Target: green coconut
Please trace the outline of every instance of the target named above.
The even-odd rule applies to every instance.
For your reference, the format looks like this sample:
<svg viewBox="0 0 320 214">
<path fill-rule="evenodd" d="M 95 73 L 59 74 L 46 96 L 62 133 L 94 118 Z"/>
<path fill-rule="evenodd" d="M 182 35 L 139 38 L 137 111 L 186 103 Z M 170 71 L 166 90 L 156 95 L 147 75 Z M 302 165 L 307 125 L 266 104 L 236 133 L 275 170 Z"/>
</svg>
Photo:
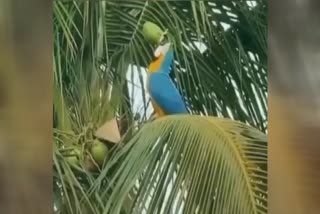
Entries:
<svg viewBox="0 0 320 214">
<path fill-rule="evenodd" d="M 77 148 L 73 149 L 69 154 L 68 157 L 66 157 L 67 162 L 71 165 L 77 165 L 79 164 L 79 160 L 80 158 L 81 152 L 79 148 Z"/>
<path fill-rule="evenodd" d="M 103 165 L 104 160 L 108 157 L 109 153 L 109 150 L 107 146 L 103 143 L 98 140 L 95 140 L 91 148 L 91 154 L 95 162 L 101 166 Z"/>
<path fill-rule="evenodd" d="M 143 34 L 146 40 L 153 45 L 159 45 L 164 38 L 166 31 L 164 31 L 157 25 L 151 22 L 148 21 L 144 23 L 143 28 Z"/>
</svg>

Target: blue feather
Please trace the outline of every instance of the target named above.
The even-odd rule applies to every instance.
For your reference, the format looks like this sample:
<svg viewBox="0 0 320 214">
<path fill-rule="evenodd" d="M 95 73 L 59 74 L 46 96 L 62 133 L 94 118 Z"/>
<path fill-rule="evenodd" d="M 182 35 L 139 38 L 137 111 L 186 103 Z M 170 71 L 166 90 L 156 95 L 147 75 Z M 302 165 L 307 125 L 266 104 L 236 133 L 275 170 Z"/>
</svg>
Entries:
<svg viewBox="0 0 320 214">
<path fill-rule="evenodd" d="M 179 114 L 188 113 L 184 102 L 179 92 L 172 81 L 169 75 L 169 73 L 167 70 L 164 72 L 157 72 L 150 74 L 149 79 L 149 92 L 151 97 L 163 111 L 167 114 Z M 168 70 L 170 69 L 166 66 L 169 64 L 165 64 L 165 66 Z"/>
<path fill-rule="evenodd" d="M 163 61 L 158 72 L 165 73 L 169 74 L 170 70 L 170 67 L 174 57 L 173 50 L 171 49 L 170 48 L 164 57 Z"/>
</svg>

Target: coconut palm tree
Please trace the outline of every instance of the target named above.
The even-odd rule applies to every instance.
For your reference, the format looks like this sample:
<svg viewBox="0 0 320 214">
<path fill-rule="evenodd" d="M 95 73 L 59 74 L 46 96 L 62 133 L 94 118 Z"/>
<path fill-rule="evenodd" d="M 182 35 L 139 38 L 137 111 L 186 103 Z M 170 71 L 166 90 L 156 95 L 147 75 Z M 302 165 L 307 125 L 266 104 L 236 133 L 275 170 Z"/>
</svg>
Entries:
<svg viewBox="0 0 320 214">
<path fill-rule="evenodd" d="M 124 1 L 80 2 L 54 2 L 54 167 L 54 189 L 55 195 L 54 210 L 58 213 L 235 213 L 267 213 L 267 45 L 266 41 L 267 23 L 267 1 L 154 1 L 128 0 Z M 149 98 L 144 86 L 146 68 L 152 58 L 152 48 L 143 37 L 142 26 L 147 20 L 153 22 L 170 33 L 175 52 L 175 58 L 171 76 L 189 107 L 190 115 L 174 115 L 155 120 L 151 119 Z M 115 118 L 120 129 L 121 140 L 115 144 L 108 141 L 108 132 L 104 143 L 109 151 L 103 163 L 98 164 L 90 148 L 98 141 L 93 133 L 107 121 Z"/>
</svg>

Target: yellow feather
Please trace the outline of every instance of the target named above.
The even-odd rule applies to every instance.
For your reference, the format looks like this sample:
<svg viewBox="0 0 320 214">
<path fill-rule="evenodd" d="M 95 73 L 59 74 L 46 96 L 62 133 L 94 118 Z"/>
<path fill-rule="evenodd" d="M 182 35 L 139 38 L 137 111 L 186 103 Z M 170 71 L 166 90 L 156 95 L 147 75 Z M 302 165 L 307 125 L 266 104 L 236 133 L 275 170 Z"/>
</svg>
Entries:
<svg viewBox="0 0 320 214">
<path fill-rule="evenodd" d="M 163 111 L 161 107 L 158 106 L 156 102 L 152 101 L 151 100 L 154 109 L 156 113 L 157 118 L 159 118 L 165 116 L 166 116 L 165 112 Z"/>
<path fill-rule="evenodd" d="M 164 57 L 163 54 L 159 54 L 161 55 L 156 59 L 150 63 L 148 70 L 148 72 L 152 73 L 155 72 L 160 69 L 160 67 Z"/>
</svg>

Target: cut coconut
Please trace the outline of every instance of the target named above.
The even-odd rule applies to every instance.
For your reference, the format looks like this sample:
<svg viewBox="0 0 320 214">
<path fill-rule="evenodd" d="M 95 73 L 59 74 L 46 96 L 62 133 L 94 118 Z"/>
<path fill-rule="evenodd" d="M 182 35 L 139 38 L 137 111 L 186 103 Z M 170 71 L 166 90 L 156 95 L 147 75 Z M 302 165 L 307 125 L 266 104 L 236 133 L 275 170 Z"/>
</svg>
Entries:
<svg viewBox="0 0 320 214">
<path fill-rule="evenodd" d="M 100 139 L 108 141 L 112 143 L 118 143 L 121 139 L 120 133 L 117 121 L 114 117 L 114 119 L 108 121 L 96 131 L 95 136 Z"/>
</svg>

